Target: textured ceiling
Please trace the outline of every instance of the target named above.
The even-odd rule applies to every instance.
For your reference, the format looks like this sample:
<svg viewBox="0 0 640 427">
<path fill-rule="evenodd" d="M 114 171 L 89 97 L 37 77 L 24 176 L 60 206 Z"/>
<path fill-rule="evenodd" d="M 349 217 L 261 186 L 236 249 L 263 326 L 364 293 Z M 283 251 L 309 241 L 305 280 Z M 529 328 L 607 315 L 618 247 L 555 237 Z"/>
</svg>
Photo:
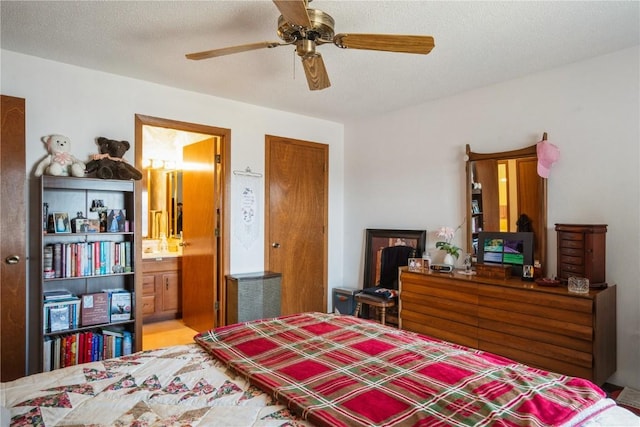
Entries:
<svg viewBox="0 0 640 427">
<path fill-rule="evenodd" d="M 300 61 L 290 46 L 259 50 L 199 61 L 185 60 L 186 53 L 256 42 L 279 40 L 276 34 L 278 11 L 271 1 L 53 1 L 2 1 L 0 5 L 2 49 L 262 106 L 342 122 L 355 118 L 391 111 L 633 46 L 640 46 L 640 1 L 505 2 L 411 1 L 342 1 L 315 0 L 309 5 L 331 15 L 336 21 L 335 32 L 433 35 L 436 46 L 428 56 L 337 48 L 329 44 L 319 47 L 333 86 L 323 91 L 309 91 Z"/>
</svg>

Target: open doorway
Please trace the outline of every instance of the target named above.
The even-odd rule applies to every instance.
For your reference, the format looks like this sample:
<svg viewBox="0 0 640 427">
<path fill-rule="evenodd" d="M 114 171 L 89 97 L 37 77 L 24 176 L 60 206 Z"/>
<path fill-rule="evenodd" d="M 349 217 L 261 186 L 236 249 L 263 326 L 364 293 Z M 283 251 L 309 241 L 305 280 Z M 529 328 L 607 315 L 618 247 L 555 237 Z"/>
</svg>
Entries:
<svg viewBox="0 0 640 427">
<path fill-rule="evenodd" d="M 224 307 L 224 278 L 229 269 L 228 254 L 229 249 L 227 196 L 230 144 L 230 131 L 226 129 L 140 115 L 135 116 L 136 135 L 135 154 L 136 167 L 143 172 L 143 179 L 138 183 L 135 226 L 139 240 L 136 261 L 142 272 L 138 274 L 136 314 L 146 326 L 153 322 L 168 320 L 174 323 L 169 328 L 180 329 L 180 323 L 194 331 L 205 330 L 221 324 L 224 314 L 218 307 Z M 173 342 L 161 343 L 168 346 Z"/>
</svg>

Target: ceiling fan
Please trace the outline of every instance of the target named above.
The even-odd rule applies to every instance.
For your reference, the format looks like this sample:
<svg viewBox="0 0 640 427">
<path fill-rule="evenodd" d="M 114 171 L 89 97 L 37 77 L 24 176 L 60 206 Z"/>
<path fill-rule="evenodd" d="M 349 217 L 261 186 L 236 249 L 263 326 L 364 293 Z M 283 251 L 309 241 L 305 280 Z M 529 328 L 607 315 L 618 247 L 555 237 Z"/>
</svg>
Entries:
<svg viewBox="0 0 640 427">
<path fill-rule="evenodd" d="M 271 41 L 259 42 L 199 52 L 187 54 L 186 59 L 198 60 L 238 53 L 253 50 L 289 45 L 295 45 L 296 52 L 301 58 L 310 90 L 320 90 L 330 87 L 330 81 L 321 55 L 316 51 L 316 47 L 323 44 L 332 43 L 341 48 L 346 48 L 420 54 L 427 54 L 434 48 L 434 40 L 432 36 L 409 35 L 361 34 L 350 34 L 346 33 L 334 34 L 334 19 L 325 12 L 308 7 L 309 0 L 273 0 L 281 15 L 278 20 L 277 34 L 283 42 Z"/>
</svg>

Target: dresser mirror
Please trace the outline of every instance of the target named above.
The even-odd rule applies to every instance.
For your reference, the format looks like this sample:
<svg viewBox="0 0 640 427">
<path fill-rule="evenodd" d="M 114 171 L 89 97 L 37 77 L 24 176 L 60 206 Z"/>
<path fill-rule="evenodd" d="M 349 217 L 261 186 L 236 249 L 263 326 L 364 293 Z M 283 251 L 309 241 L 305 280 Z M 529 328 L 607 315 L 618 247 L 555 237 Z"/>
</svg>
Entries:
<svg viewBox="0 0 640 427">
<path fill-rule="evenodd" d="M 467 183 L 466 187 L 467 213 L 467 251 L 475 256 L 478 251 L 478 233 L 482 231 L 493 232 L 514 232 L 529 228 L 534 234 L 534 260 L 541 262 L 543 275 L 546 268 L 547 197 L 546 180 L 537 174 L 537 161 L 536 144 L 528 147 L 516 150 L 492 153 L 479 153 L 471 151 L 470 145 L 466 145 L 467 160 L 466 165 Z"/>
</svg>

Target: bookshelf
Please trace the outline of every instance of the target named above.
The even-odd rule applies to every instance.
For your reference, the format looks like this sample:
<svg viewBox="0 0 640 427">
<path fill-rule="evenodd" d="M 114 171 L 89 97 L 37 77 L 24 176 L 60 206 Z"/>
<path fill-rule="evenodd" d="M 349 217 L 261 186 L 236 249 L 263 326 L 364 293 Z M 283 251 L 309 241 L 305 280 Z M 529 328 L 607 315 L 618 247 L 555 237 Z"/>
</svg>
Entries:
<svg viewBox="0 0 640 427">
<path fill-rule="evenodd" d="M 471 226 L 472 240 L 471 238 L 472 246 L 472 253 L 475 257 L 478 251 L 477 245 L 478 243 L 478 233 L 484 230 L 484 220 L 483 207 L 482 190 L 473 188 L 471 192 Z"/>
<path fill-rule="evenodd" d="M 135 181 L 49 176 L 44 175 L 40 179 L 39 228 L 39 239 L 32 239 L 40 255 L 37 265 L 39 281 L 35 298 L 39 299 L 39 332 L 31 344 L 40 356 L 38 363 L 39 371 L 47 371 L 71 365 L 109 358 L 141 349 L 141 324 L 136 317 L 135 303 L 136 295 L 135 235 L 133 225 L 135 202 Z"/>
</svg>

